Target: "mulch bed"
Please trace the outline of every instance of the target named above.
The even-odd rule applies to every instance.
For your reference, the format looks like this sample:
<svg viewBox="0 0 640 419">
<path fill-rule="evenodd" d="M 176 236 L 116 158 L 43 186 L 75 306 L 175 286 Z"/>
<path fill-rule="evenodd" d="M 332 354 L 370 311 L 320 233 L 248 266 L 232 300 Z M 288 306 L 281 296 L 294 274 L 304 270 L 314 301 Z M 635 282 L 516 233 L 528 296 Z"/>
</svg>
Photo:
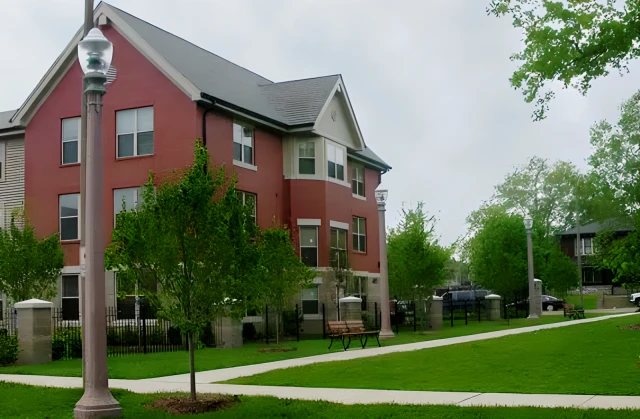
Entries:
<svg viewBox="0 0 640 419">
<path fill-rule="evenodd" d="M 622 326 L 618 326 L 619 329 L 626 330 L 640 330 L 640 324 L 634 324 L 636 325 Z"/>
<path fill-rule="evenodd" d="M 240 401 L 238 396 L 234 396 L 215 394 L 198 394 L 196 401 L 192 401 L 188 395 L 177 397 L 170 397 L 154 400 L 152 407 L 156 409 L 161 409 L 172 415 L 182 415 L 201 414 L 231 408 Z"/>
<path fill-rule="evenodd" d="M 272 348 L 262 348 L 258 350 L 258 352 L 263 353 L 287 352 L 296 351 L 297 349 L 298 348 L 284 347 L 280 348 L 276 347 Z"/>
</svg>

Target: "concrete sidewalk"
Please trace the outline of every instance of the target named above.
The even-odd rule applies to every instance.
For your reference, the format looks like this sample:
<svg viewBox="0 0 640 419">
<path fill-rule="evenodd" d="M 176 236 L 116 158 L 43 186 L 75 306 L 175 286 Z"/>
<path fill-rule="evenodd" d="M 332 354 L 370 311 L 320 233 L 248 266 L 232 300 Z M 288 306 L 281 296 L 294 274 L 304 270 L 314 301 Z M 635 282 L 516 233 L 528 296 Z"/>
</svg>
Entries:
<svg viewBox="0 0 640 419">
<path fill-rule="evenodd" d="M 607 316 L 520 328 L 442 339 L 399 345 L 362 349 L 351 349 L 346 352 L 336 352 L 301 358 L 215 370 L 196 373 L 196 382 L 205 384 L 225 381 L 241 377 L 255 375 L 274 370 L 325 362 L 348 360 L 370 357 L 386 354 L 419 350 L 490 339 L 548 329 L 558 328 L 606 320 L 613 318 L 635 315 L 637 313 L 626 313 Z M 189 383 L 189 373 L 172 376 L 148 379 L 144 381 L 153 381 L 184 383 Z"/>
<path fill-rule="evenodd" d="M 221 384 L 197 384 L 198 393 L 214 393 L 250 396 L 269 396 L 284 399 L 293 399 L 315 401 L 324 401 L 345 404 L 391 404 L 414 405 L 455 405 L 463 407 L 478 406 L 501 406 L 510 407 L 523 406 L 552 408 L 561 407 L 611 409 L 640 409 L 640 396 L 611 396 L 501 393 L 408 391 L 327 388 L 276 387 Z M 128 390 L 133 392 L 150 394 L 159 393 L 190 392 L 189 384 L 185 383 L 138 380 L 109 380 L 109 387 Z M 15 375 L 1 375 L 0 381 L 53 387 L 76 388 L 82 385 L 81 378 L 55 377 Z"/>
</svg>

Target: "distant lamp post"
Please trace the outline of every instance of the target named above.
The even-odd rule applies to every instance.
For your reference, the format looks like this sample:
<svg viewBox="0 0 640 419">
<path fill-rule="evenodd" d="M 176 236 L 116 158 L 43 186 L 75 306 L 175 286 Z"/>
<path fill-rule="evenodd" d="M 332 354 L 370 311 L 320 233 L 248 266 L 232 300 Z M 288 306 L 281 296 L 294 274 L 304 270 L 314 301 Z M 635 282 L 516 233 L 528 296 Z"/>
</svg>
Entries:
<svg viewBox="0 0 640 419">
<path fill-rule="evenodd" d="M 528 274 L 529 296 L 529 314 L 528 318 L 533 319 L 538 319 L 537 311 L 535 307 L 536 301 L 535 296 L 534 273 L 533 255 L 532 240 L 532 234 L 533 220 L 530 216 L 526 216 L 524 220 L 524 224 L 526 229 L 527 235 L 528 261 Z"/>
<path fill-rule="evenodd" d="M 93 27 L 78 46 L 78 58 L 83 71 L 87 110 L 86 195 L 86 288 L 85 292 L 86 306 L 84 327 L 82 331 L 85 342 L 85 392 L 76 405 L 74 411 L 74 418 L 117 418 L 122 416 L 122 410 L 119 404 L 110 393 L 108 386 L 107 353 L 105 309 L 106 305 L 105 286 L 104 257 L 105 244 L 103 228 L 104 192 L 102 141 L 102 97 L 105 93 L 106 74 L 111 64 L 113 53 L 113 46 L 103 35 L 99 29 Z"/>
<path fill-rule="evenodd" d="M 391 329 L 390 315 L 389 298 L 388 268 L 387 259 L 386 220 L 385 222 L 386 203 L 388 196 L 388 190 L 384 189 L 378 189 L 375 193 L 376 200 L 378 205 L 379 225 L 380 253 L 380 279 L 379 283 L 381 303 L 381 329 L 379 337 L 383 339 L 386 338 L 392 338 L 395 336 Z"/>
</svg>

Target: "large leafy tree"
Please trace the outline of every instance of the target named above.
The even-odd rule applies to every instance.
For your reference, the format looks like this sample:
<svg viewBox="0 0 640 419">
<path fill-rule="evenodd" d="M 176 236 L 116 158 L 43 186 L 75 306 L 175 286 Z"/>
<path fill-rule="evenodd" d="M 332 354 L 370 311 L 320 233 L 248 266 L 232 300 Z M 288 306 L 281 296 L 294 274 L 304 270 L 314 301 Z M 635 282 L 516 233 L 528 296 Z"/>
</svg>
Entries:
<svg viewBox="0 0 640 419">
<path fill-rule="evenodd" d="M 541 278 L 547 289 L 550 289 L 559 294 L 558 296 L 563 297 L 568 291 L 578 287 L 580 279 L 576 266 L 570 258 L 564 254 L 558 245 L 555 244 L 550 247 L 545 259 L 545 263 Z"/>
<path fill-rule="evenodd" d="M 279 329 L 281 313 L 289 306 L 293 297 L 300 292 L 302 288 L 308 285 L 315 276 L 315 272 L 308 268 L 296 255 L 291 239 L 290 232 L 279 228 L 272 228 L 260 233 L 258 241 L 261 252 L 261 265 L 264 270 L 265 279 L 264 286 L 266 303 L 276 311 L 276 342 L 279 342 Z"/>
<path fill-rule="evenodd" d="M 476 283 L 503 296 L 512 295 L 525 289 L 527 285 L 527 244 L 526 233 L 522 217 L 497 211 L 484 218 L 481 227 L 469 242 L 469 255 L 472 275 Z"/>
<path fill-rule="evenodd" d="M 543 226 L 543 232 L 546 237 L 559 230 L 563 230 L 573 224 L 572 206 L 575 200 L 575 187 L 578 177 L 577 168 L 571 163 L 564 161 L 558 161 L 553 163 L 539 157 L 533 157 L 527 164 L 516 166 L 513 172 L 508 174 L 503 182 L 496 186 L 494 196 L 478 210 L 472 213 L 467 219 L 471 231 L 475 231 L 481 224 L 484 217 L 489 216 L 496 212 L 506 211 L 524 217 L 528 215 L 534 219 L 537 225 Z"/>
<path fill-rule="evenodd" d="M 423 203 L 419 203 L 415 209 L 402 209 L 402 217 L 397 227 L 390 229 L 387 246 L 388 258 L 389 282 L 390 290 L 397 298 L 415 300 L 419 300 L 432 295 L 435 287 L 442 284 L 445 280 L 447 275 L 447 267 L 451 257 L 451 250 L 441 246 L 435 233 L 435 217 L 427 215 L 423 208 Z"/>
<path fill-rule="evenodd" d="M 169 320 L 188 338 L 191 378 L 191 398 L 196 399 L 194 354 L 196 334 L 218 316 L 239 316 L 249 303 L 258 301 L 263 290 L 262 271 L 260 267 L 260 251 L 254 239 L 255 231 L 247 210 L 238 199 L 233 184 L 226 176 L 223 167 L 214 171 L 208 163 L 209 157 L 206 148 L 196 142 L 194 164 L 185 171 L 155 188 L 152 175 L 143 189 L 143 202 L 140 209 L 119 214 L 113 234 L 112 243 L 107 250 L 107 268 L 118 270 L 118 278 L 125 283 L 134 281 L 147 286 L 157 283 L 157 288 L 149 290 L 148 296 L 156 307 L 160 317 Z"/>
<path fill-rule="evenodd" d="M 11 217 L 10 226 L 6 229 L 0 229 L 0 288 L 13 302 L 17 302 L 34 298 L 49 300 L 56 295 L 56 283 L 64 265 L 64 255 L 57 233 L 49 237 L 40 239 L 36 235 L 34 229 L 24 217 L 22 213 L 16 213 Z"/>
<path fill-rule="evenodd" d="M 628 62 L 640 56 L 640 2 L 636 0 L 492 0 L 487 11 L 497 16 L 510 16 L 513 20 L 513 26 L 522 30 L 524 37 L 524 49 L 510 58 L 520 65 L 510 79 L 512 86 L 522 90 L 527 103 L 536 102 L 535 119 L 544 119 L 554 92 L 550 89 L 545 89 L 550 83 L 558 81 L 585 94 L 595 79 L 609 74 L 611 70 L 626 71 Z"/>
</svg>

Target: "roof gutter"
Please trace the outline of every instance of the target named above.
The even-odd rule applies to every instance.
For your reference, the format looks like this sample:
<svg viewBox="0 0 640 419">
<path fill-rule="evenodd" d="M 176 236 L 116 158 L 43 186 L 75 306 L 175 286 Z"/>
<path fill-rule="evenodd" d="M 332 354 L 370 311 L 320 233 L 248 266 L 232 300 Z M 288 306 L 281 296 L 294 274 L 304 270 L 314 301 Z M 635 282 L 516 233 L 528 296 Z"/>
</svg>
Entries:
<svg viewBox="0 0 640 419">
<path fill-rule="evenodd" d="M 235 105 L 202 92 L 201 97 L 212 103 L 211 106 L 230 112 L 251 120 L 262 123 L 283 132 L 288 132 L 288 126 L 283 123 Z"/>
<path fill-rule="evenodd" d="M 350 153 L 347 153 L 348 157 L 354 160 L 358 161 L 362 163 L 367 164 L 381 170 L 384 173 L 386 173 L 393 168 L 389 167 L 391 166 L 386 166 L 362 156 Z"/>
</svg>

